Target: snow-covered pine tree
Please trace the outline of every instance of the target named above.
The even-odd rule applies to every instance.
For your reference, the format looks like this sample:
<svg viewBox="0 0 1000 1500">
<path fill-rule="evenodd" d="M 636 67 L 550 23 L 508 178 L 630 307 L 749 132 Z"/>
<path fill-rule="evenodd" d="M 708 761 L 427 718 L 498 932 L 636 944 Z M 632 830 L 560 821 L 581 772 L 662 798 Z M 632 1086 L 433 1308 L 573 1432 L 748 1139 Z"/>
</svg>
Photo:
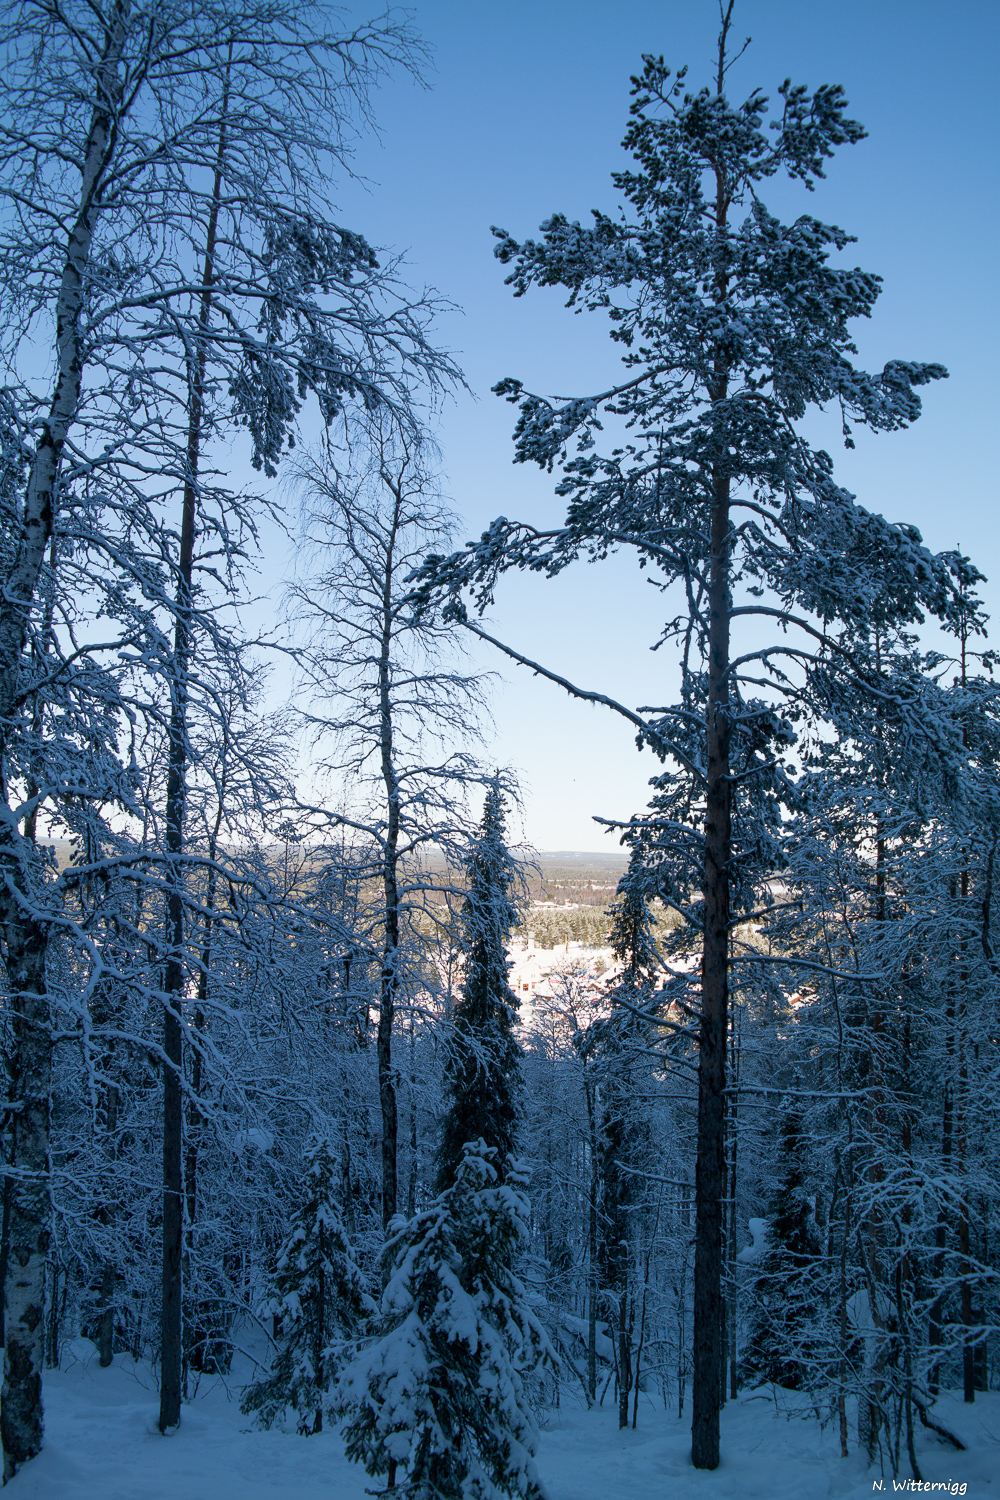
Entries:
<svg viewBox="0 0 1000 1500">
<path fill-rule="evenodd" d="M 771 1382 L 790 1389 L 805 1389 L 821 1377 L 817 1359 L 820 1342 L 823 1305 L 831 1302 L 830 1288 L 824 1285 L 823 1235 L 816 1217 L 816 1194 L 808 1194 L 806 1152 L 801 1116 L 792 1110 L 786 1112 L 781 1125 L 780 1176 L 770 1207 L 767 1251 L 753 1290 L 755 1303 L 742 1364 L 747 1375 L 761 1382 Z"/>
<path fill-rule="evenodd" d="M 757 88 L 737 104 L 730 98 L 732 0 L 723 0 L 715 79 L 697 91 L 654 54 L 644 54 L 624 143 L 636 166 L 612 177 L 625 203 L 584 225 L 556 212 L 543 223 L 539 240 L 519 240 L 498 228 L 496 252 L 518 297 L 537 287 L 560 287 L 574 308 L 607 314 L 625 369 L 595 389 L 552 400 L 507 377 L 493 389 L 519 407 L 514 459 L 562 470 L 556 492 L 568 501 L 564 524 L 554 528 L 498 518 L 463 554 L 428 560 L 415 598 L 420 608 L 446 598 L 445 614 L 577 697 L 612 708 L 665 760 L 648 834 L 661 875 L 660 894 L 683 908 L 701 947 L 700 984 L 689 991 L 699 1030 L 692 1434 L 693 1461 L 700 1469 L 718 1466 L 722 1366 L 727 1055 L 732 981 L 755 956 L 733 949 L 734 919 L 767 904 L 766 880 L 779 862 L 780 807 L 789 797 L 789 750 L 807 724 L 831 717 L 831 682 L 855 698 L 880 694 L 864 652 L 855 650 L 882 617 L 898 625 L 954 611 L 955 580 L 949 558 L 930 556 L 915 529 L 866 511 L 834 480 L 832 460 L 800 430 L 809 409 L 834 409 L 850 446 L 854 427 L 890 432 L 908 427 L 921 413 L 919 388 L 947 374 L 941 365 L 894 358 L 874 373 L 856 367 L 851 321 L 870 316 L 881 289 L 880 277 L 836 262 L 853 237 L 805 212 L 785 224 L 763 202 L 771 180 L 783 177 L 812 190 L 838 148 L 864 138 L 840 86 L 780 84 L 777 110 Z M 491 604 L 500 574 L 515 567 L 553 577 L 582 556 L 598 560 L 630 547 L 664 590 L 683 589 L 688 607 L 665 623 L 658 645 L 674 642 L 680 656 L 678 693 L 655 686 L 655 707 L 639 713 L 604 693 L 584 689 L 489 634 L 469 616 L 465 590 L 480 613 Z M 736 633 L 749 620 L 771 624 L 771 641 L 743 649 Z"/>
<path fill-rule="evenodd" d="M 511 894 L 520 878 L 505 840 L 505 804 L 498 776 L 488 786 L 481 823 L 467 857 L 468 893 L 462 909 L 460 945 L 464 956 L 464 976 L 454 1015 L 454 1031 L 445 1071 L 446 1110 L 438 1156 L 437 1189 L 442 1193 L 454 1180 L 467 1145 L 480 1139 L 495 1150 L 494 1165 L 502 1181 L 513 1158 L 518 1126 L 521 1051 L 512 1030 L 519 1003 L 509 985 L 506 946 L 511 929 L 521 923 L 520 914 Z"/>
<path fill-rule="evenodd" d="M 342 1168 L 330 1140 L 318 1135 L 306 1145 L 305 1193 L 279 1252 L 274 1276 L 271 1310 L 281 1322 L 280 1347 L 268 1377 L 249 1386 L 241 1406 L 244 1413 L 257 1413 L 262 1424 L 269 1428 L 290 1406 L 298 1415 L 298 1430 L 302 1435 L 320 1432 L 328 1392 L 342 1364 L 343 1343 L 355 1337 L 376 1308 L 366 1290 L 364 1278 L 352 1256 L 336 1197 Z"/>
<path fill-rule="evenodd" d="M 516 1171 L 501 1184 L 494 1164 L 495 1150 L 481 1141 L 467 1145 L 452 1184 L 412 1220 L 399 1226 L 385 1248 L 393 1266 L 382 1301 L 382 1332 L 343 1375 L 339 1392 L 348 1456 L 374 1476 L 385 1476 L 396 1500 L 543 1500 L 534 1460 L 537 1430 L 525 1393 L 524 1376 L 552 1359 L 549 1342 L 527 1304 L 524 1288 L 510 1269 L 525 1231 L 528 1206 Z"/>
<path fill-rule="evenodd" d="M 615 900 L 608 912 L 612 920 L 609 938 L 612 949 L 623 970 L 614 991 L 624 995 L 648 995 L 653 989 L 655 975 L 660 967 L 656 944 L 652 929 L 656 921 L 650 912 L 646 889 L 645 865 L 641 849 L 633 844 L 630 854 L 628 869 L 619 882 Z"/>
</svg>

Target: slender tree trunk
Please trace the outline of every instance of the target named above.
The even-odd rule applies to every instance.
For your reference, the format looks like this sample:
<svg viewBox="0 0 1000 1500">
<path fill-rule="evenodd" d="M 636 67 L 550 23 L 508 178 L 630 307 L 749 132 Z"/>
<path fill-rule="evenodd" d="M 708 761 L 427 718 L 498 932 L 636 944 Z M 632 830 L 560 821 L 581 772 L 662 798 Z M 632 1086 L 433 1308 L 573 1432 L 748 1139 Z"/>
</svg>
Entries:
<svg viewBox="0 0 1000 1500">
<path fill-rule="evenodd" d="M 661 1209 L 658 1205 L 652 1231 L 650 1235 L 645 1258 L 639 1334 L 635 1358 L 633 1389 L 632 1429 L 636 1431 L 642 1360 L 645 1344 L 647 1317 L 647 1298 L 650 1276 L 650 1266 L 657 1235 Z"/>
<path fill-rule="evenodd" d="M 950 981 L 947 987 L 945 1018 L 946 1075 L 944 1083 L 942 1114 L 941 1159 L 942 1174 L 946 1179 L 952 1168 L 954 1128 L 954 1057 L 956 1041 L 954 986 Z M 941 1347 L 943 1334 L 942 1325 L 944 1294 L 941 1289 L 945 1271 L 948 1216 L 946 1203 L 941 1203 L 935 1228 L 934 1279 L 939 1289 L 930 1310 L 928 1340 L 930 1347 L 936 1349 Z M 931 1395 L 936 1396 L 940 1386 L 941 1361 L 936 1358 L 929 1371 L 928 1384 Z"/>
<path fill-rule="evenodd" d="M 179 1425 L 182 1388 L 183 1133 L 184 1127 L 182 1092 L 183 1040 L 182 1004 L 185 981 L 184 946 L 184 851 L 188 748 L 188 678 L 192 650 L 193 566 L 199 491 L 198 475 L 204 424 L 207 351 L 205 341 L 211 317 L 216 244 L 226 142 L 225 123 L 228 106 L 228 75 L 222 96 L 220 133 L 213 191 L 207 226 L 199 330 L 202 339 L 190 359 L 187 459 L 178 562 L 174 644 L 170 685 L 171 707 L 168 735 L 168 768 L 165 816 L 167 869 L 167 956 L 164 975 L 163 1068 L 163 1243 L 162 1247 L 160 1432 L 172 1431 Z"/>
<path fill-rule="evenodd" d="M 349 1237 L 353 1238 L 356 1233 L 356 1222 L 348 1117 L 345 1111 L 343 1127 L 343 1142 L 341 1158 L 341 1190 L 343 1202 L 344 1223 Z"/>
<path fill-rule="evenodd" d="M 68 1294 L 69 1276 L 67 1268 L 61 1266 L 58 1258 L 51 1260 L 51 1289 L 48 1304 L 45 1362 L 46 1368 L 57 1369 L 59 1365 L 61 1343 L 60 1335 Z M 60 1273 L 62 1277 L 62 1294 L 60 1298 Z"/>
<path fill-rule="evenodd" d="M 959 993 L 959 1033 L 958 1038 L 959 1068 L 956 1095 L 958 1165 L 962 1183 L 958 1220 L 959 1273 L 961 1278 L 960 1313 L 964 1330 L 963 1349 L 963 1394 L 965 1403 L 973 1404 L 975 1400 L 975 1352 L 971 1337 L 974 1320 L 972 1301 L 972 1278 L 969 1195 L 966 1179 L 967 1131 L 966 1117 L 968 1084 L 968 1039 L 965 1018 L 968 1002 L 969 976 L 965 920 L 969 909 L 970 874 L 967 863 L 961 872 L 960 885 L 962 923 L 960 928 L 958 985 Z M 963 681 L 965 676 L 963 652 Z"/>
<path fill-rule="evenodd" d="M 913 1403 L 914 1389 L 912 1347 L 913 1343 L 913 1306 L 914 1270 L 908 1250 L 903 1248 L 901 1233 L 897 1256 L 896 1282 L 897 1324 L 904 1362 L 904 1383 L 903 1398 L 908 1452 L 914 1480 L 922 1480 L 915 1454 L 913 1427 Z M 912 1130 L 912 1109 L 913 1092 L 910 1015 L 906 1014 L 904 1021 L 903 1051 L 904 1055 L 903 1093 L 905 1099 L 901 1133 L 902 1149 L 909 1171 L 913 1173 Z M 901 1220 L 907 1243 L 912 1222 L 912 1205 L 908 1202 L 903 1205 Z"/>
<path fill-rule="evenodd" d="M 969 1202 L 967 1189 L 964 1183 L 959 1205 L 958 1229 L 959 1273 L 961 1278 L 960 1299 L 960 1313 L 964 1331 L 963 1346 L 963 1397 L 965 1402 L 971 1404 L 975 1402 L 975 1348 L 971 1336 L 975 1323 L 972 1302 L 972 1270 Z M 965 1138 L 964 1131 L 960 1134 L 959 1147 L 959 1167 L 964 1177 L 965 1165 Z"/>
<path fill-rule="evenodd" d="M 630 1300 L 630 1259 L 628 1244 L 616 1247 L 616 1257 L 620 1263 L 616 1279 L 619 1284 L 618 1309 L 618 1346 L 620 1378 L 619 1383 L 619 1430 L 627 1429 L 629 1417 L 629 1399 L 632 1382 L 632 1328 L 629 1314 Z"/>
<path fill-rule="evenodd" d="M 398 1110 L 395 1077 L 392 1062 L 392 1042 L 398 974 L 400 927 L 400 902 L 398 884 L 398 850 L 400 827 L 400 790 L 394 762 L 391 656 L 393 633 L 392 594 L 395 568 L 394 547 L 402 495 L 398 495 L 384 563 L 381 633 L 379 666 L 381 771 L 386 795 L 386 826 L 382 863 L 385 922 L 380 994 L 380 1011 L 377 1038 L 377 1063 L 382 1123 L 382 1226 L 386 1228 L 397 1210 L 398 1176 Z"/>
<path fill-rule="evenodd" d="M 871 1054 L 871 1085 L 869 1095 L 870 1182 L 871 1204 L 867 1223 L 869 1291 L 872 1318 L 877 1328 L 884 1331 L 886 1319 L 883 1303 L 884 1267 L 884 1229 L 883 1206 L 878 1190 L 884 1180 L 887 1149 L 885 1116 L 886 1112 L 885 1063 L 886 997 L 877 991 L 868 1012 L 869 1043 Z M 869 1391 L 865 1398 L 867 1429 L 866 1441 L 869 1458 L 873 1458 L 877 1448 L 879 1431 L 884 1419 L 883 1400 L 884 1381 L 881 1374 L 885 1355 L 883 1343 L 877 1356 Z M 875 827 L 875 918 L 880 934 L 880 953 L 888 920 L 887 846 L 882 823 L 877 819 Z M 876 661 L 880 672 L 879 643 L 876 639 Z"/>
<path fill-rule="evenodd" d="M 738 1044 L 736 1022 L 730 1027 L 731 1037 L 729 1116 L 727 1139 L 729 1156 L 728 1227 L 727 1239 L 728 1253 L 728 1285 L 727 1316 L 730 1398 L 736 1400 L 739 1391 L 738 1347 L 737 1331 L 736 1273 L 738 1231 L 737 1208 L 738 1152 L 738 1096 L 740 1049 Z"/>
<path fill-rule="evenodd" d="M 838 1411 L 839 1433 L 842 1459 L 849 1457 L 849 1433 L 847 1413 L 846 1392 L 848 1373 L 848 1344 L 849 1338 L 847 1256 L 851 1231 L 852 1183 L 848 1181 L 845 1187 L 845 1216 L 839 1266 L 839 1321 L 840 1349 L 838 1395 Z"/>
<path fill-rule="evenodd" d="M 641 1365 L 644 1349 L 646 1325 L 647 1301 L 647 1286 L 644 1284 L 641 1305 L 639 1335 L 636 1350 L 633 1383 L 632 1430 L 637 1430 L 637 1417 L 640 1386 Z"/>
<path fill-rule="evenodd" d="M 598 1252 L 598 1201 L 599 1182 L 596 1155 L 593 1140 L 591 1146 L 591 1177 L 588 1210 L 588 1340 L 587 1363 L 587 1393 L 591 1406 L 596 1399 L 596 1339 L 599 1284 L 597 1256 Z"/>
<path fill-rule="evenodd" d="M 324 1224 L 319 1222 L 319 1257 L 316 1300 L 314 1313 L 315 1319 L 313 1333 L 313 1367 L 316 1386 L 318 1391 L 325 1389 L 324 1370 L 324 1353 L 328 1341 L 327 1334 L 328 1317 L 326 1303 L 325 1273 L 327 1258 L 327 1252 Z M 323 1410 L 322 1397 L 318 1395 L 312 1430 L 314 1435 L 320 1433 L 323 1427 Z"/>
<path fill-rule="evenodd" d="M 389 814 L 383 865 L 383 879 L 385 906 L 385 929 L 380 994 L 380 1008 L 377 1038 L 377 1062 L 382 1123 L 382 1217 L 385 1230 L 397 1210 L 398 1144 L 398 1105 L 392 1059 L 392 1034 L 394 1022 L 399 938 L 399 898 L 397 877 L 398 809 L 398 791 L 393 776 L 389 804 Z"/>
<path fill-rule="evenodd" d="M 588 1208 L 588 1336 L 587 1393 L 591 1406 L 596 1399 L 596 1336 L 598 1307 L 600 1292 L 598 1250 L 598 1223 L 601 1188 L 600 1154 L 596 1126 L 596 1103 L 593 1087 L 586 1073 L 587 1064 L 584 1059 L 584 1093 L 587 1111 L 590 1158 L 590 1186 Z"/>
<path fill-rule="evenodd" d="M 225 807 L 227 771 L 224 763 L 219 774 L 219 796 L 215 821 L 208 844 L 209 871 L 204 906 L 203 933 L 199 964 L 198 989 L 193 1018 L 194 1043 L 191 1058 L 190 1099 L 186 1140 L 184 1183 L 186 1205 L 185 1251 L 182 1275 L 186 1278 L 195 1251 L 194 1234 L 198 1213 L 198 1178 L 199 1156 L 204 1119 L 201 1104 L 203 1088 L 203 1060 L 201 1039 L 205 1030 L 210 974 L 213 954 L 214 914 L 217 892 L 217 875 L 214 865 Z M 211 1317 L 202 1305 L 196 1312 L 196 1323 L 187 1340 L 186 1358 L 196 1372 L 214 1371 L 210 1329 Z"/>
<path fill-rule="evenodd" d="M 112 1363 L 115 1320 L 115 1306 L 114 1297 L 117 1280 L 117 1272 L 114 1259 L 110 1258 L 105 1261 L 102 1272 L 98 1309 L 98 1334 L 99 1364 L 101 1368 L 108 1368 Z M 113 1160 L 117 1153 L 115 1147 L 119 1096 L 116 1084 L 108 1084 L 105 1093 L 105 1133 Z"/>
<path fill-rule="evenodd" d="M 409 1028 L 409 1063 L 410 1069 L 409 1092 L 409 1137 L 410 1165 L 407 1194 L 407 1217 L 412 1219 L 416 1212 L 416 1192 L 418 1176 L 418 1115 L 415 1091 L 415 1046 L 413 1021 L 411 1017 Z"/>
<path fill-rule="evenodd" d="M 968 940 L 967 922 L 971 919 L 969 849 L 965 847 L 960 875 L 957 986 L 958 993 L 956 1042 L 958 1058 L 958 1073 L 954 1107 L 958 1172 L 961 1183 L 957 1232 L 959 1254 L 960 1294 L 960 1313 L 964 1331 L 963 1346 L 963 1394 L 965 1403 L 975 1402 L 975 1357 L 970 1335 L 973 1324 L 969 1194 L 966 1180 L 968 1064 L 968 1032 L 966 1023 L 969 985 Z M 963 617 L 960 633 L 960 679 L 963 689 L 967 687 L 968 621 Z M 968 747 L 968 728 L 963 722 L 962 741 L 964 747 Z"/>
</svg>

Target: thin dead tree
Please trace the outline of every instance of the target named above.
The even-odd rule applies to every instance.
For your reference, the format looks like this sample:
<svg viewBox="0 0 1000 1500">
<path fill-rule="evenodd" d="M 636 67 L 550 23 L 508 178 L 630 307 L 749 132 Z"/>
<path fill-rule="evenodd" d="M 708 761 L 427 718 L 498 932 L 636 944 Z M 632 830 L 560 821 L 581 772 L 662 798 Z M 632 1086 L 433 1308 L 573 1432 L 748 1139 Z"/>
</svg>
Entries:
<svg viewBox="0 0 1000 1500">
<path fill-rule="evenodd" d="M 454 521 L 441 502 L 425 445 L 387 418 L 377 416 L 356 429 L 354 446 L 340 457 L 305 461 L 299 467 L 307 511 L 307 535 L 317 566 L 315 575 L 292 586 L 292 603 L 306 633 L 302 652 L 305 723 L 323 750 L 322 767 L 335 800 L 332 807 L 311 807 L 315 826 L 349 831 L 381 892 L 370 918 L 381 953 L 376 1044 L 381 1115 L 382 1215 L 386 1227 L 398 1209 L 398 1133 L 397 1071 L 392 1059 L 393 1032 L 401 1006 L 415 1005 L 419 993 L 435 986 L 426 945 L 448 907 L 430 900 L 447 882 L 444 870 L 430 868 L 428 860 L 456 859 L 472 822 L 466 799 L 469 788 L 489 779 L 472 752 L 484 704 L 482 679 L 462 669 L 451 630 L 414 616 L 408 597 L 409 580 L 428 552 L 450 537 Z"/>
</svg>

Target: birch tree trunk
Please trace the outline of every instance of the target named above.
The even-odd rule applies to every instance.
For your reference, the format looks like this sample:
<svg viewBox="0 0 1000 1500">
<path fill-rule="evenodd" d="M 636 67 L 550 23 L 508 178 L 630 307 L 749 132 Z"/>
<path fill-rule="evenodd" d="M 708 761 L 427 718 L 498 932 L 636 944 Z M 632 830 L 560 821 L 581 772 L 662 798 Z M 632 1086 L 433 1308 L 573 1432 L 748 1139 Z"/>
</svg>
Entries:
<svg viewBox="0 0 1000 1500">
<path fill-rule="evenodd" d="M 53 527 L 59 469 L 65 441 L 78 413 L 84 364 L 82 318 L 85 296 L 85 279 L 101 208 L 105 178 L 115 147 L 114 117 L 119 93 L 119 70 L 130 0 L 117 0 L 101 63 L 95 70 L 95 104 L 82 157 L 81 186 L 76 218 L 68 238 L 56 307 L 56 376 L 47 415 L 43 423 L 26 481 L 23 519 L 17 551 L 4 585 L 0 610 L 0 733 L 6 751 L 16 704 L 20 659 L 25 644 L 31 608 Z"/>
<path fill-rule="evenodd" d="M 0 919 L 5 943 L 13 1051 L 9 1064 L 11 1098 L 18 1112 L 12 1154 L 4 1328 L 5 1348 L 0 1430 L 4 1453 L 4 1482 L 41 1449 L 44 1430 L 41 1385 L 44 1333 L 45 1268 L 49 1239 L 49 1123 L 52 1047 L 45 971 L 49 924 L 36 908 L 24 861 L 30 856 L 17 832 L 11 809 L 10 754 L 18 705 L 19 672 L 32 608 L 54 524 L 59 469 L 64 445 L 78 412 L 84 364 L 82 319 L 86 276 L 108 165 L 115 149 L 114 119 L 129 0 L 119 0 L 94 79 L 96 99 L 82 156 L 81 184 L 77 215 L 68 237 L 56 308 L 56 376 L 48 410 L 27 475 L 22 526 L 15 556 L 0 593 L 0 768 L 8 815 L 0 819 Z"/>
</svg>

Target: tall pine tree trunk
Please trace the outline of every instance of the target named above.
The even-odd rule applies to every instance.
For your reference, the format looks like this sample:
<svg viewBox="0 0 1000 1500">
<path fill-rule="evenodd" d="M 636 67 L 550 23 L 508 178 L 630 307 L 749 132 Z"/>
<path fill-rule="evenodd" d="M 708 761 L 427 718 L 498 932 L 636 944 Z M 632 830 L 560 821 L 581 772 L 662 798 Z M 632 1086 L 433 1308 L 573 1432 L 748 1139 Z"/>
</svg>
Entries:
<svg viewBox="0 0 1000 1500">
<path fill-rule="evenodd" d="M 692 1416 L 692 1460 L 696 1468 L 715 1469 L 719 1462 L 719 1415 L 724 1353 L 722 1332 L 723 1202 L 725 1195 L 725 1096 L 728 1025 L 729 870 L 731 854 L 730 712 L 729 695 L 730 586 L 729 569 L 730 490 L 728 476 L 718 471 L 715 480 L 709 596 L 709 642 L 707 726 L 707 776 L 704 868 L 704 928 L 699 1040 Z"/>
<path fill-rule="evenodd" d="M 725 1094 L 728 1035 L 728 1006 L 731 835 L 730 718 L 730 478 L 726 463 L 728 433 L 720 433 L 721 449 L 713 465 L 709 582 L 708 697 L 706 719 L 706 803 L 703 877 L 704 923 L 699 1040 L 692 1397 L 692 1462 L 696 1468 L 715 1469 L 719 1462 L 719 1425 L 724 1359 L 722 1316 L 723 1236 L 723 1200 L 725 1196 Z M 726 351 L 717 347 L 708 395 L 714 404 L 725 403 L 730 385 Z M 730 196 L 724 165 L 716 167 L 715 223 L 721 242 L 727 230 Z M 719 36 L 716 93 L 721 98 L 724 92 L 727 42 L 734 0 L 729 0 Z M 713 297 L 722 315 L 729 295 L 728 267 L 723 261 L 715 271 Z"/>
</svg>

